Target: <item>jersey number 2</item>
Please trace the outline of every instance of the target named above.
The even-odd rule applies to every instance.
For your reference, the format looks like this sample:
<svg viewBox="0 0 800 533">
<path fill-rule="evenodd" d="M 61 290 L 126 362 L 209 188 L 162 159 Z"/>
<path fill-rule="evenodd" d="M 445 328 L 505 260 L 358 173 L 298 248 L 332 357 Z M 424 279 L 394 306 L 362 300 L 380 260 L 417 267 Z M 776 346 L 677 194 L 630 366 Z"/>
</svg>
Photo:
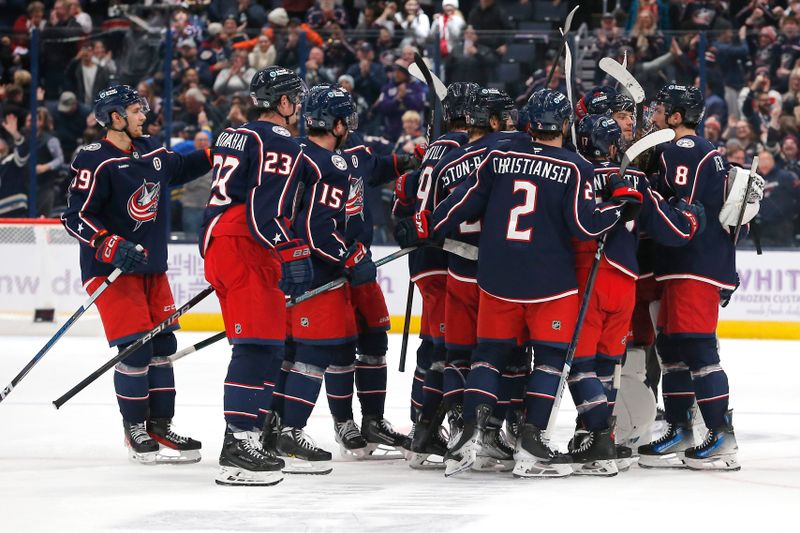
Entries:
<svg viewBox="0 0 800 533">
<path fill-rule="evenodd" d="M 513 184 L 513 194 L 523 190 L 525 196 L 522 204 L 516 206 L 510 211 L 506 237 L 507 240 L 515 241 L 530 242 L 532 237 L 532 228 L 522 230 L 518 229 L 519 219 L 520 217 L 534 212 L 536 207 L 537 186 L 532 182 L 521 180 L 515 180 Z"/>
<path fill-rule="evenodd" d="M 232 200 L 227 192 L 227 183 L 235 170 L 240 165 L 240 160 L 234 156 L 224 156 L 216 153 L 213 158 L 213 174 L 214 178 L 212 183 L 211 194 L 208 204 L 212 206 L 221 206 L 230 204 Z"/>
</svg>

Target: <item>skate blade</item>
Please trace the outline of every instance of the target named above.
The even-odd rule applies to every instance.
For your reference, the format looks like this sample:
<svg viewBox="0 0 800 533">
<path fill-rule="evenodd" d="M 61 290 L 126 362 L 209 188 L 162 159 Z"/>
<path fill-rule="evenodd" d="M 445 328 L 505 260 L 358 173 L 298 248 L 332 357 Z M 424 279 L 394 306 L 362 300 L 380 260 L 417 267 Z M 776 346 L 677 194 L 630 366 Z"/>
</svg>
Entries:
<svg viewBox="0 0 800 533">
<path fill-rule="evenodd" d="M 410 458 L 407 459 L 410 468 L 421 470 L 432 470 L 445 468 L 445 465 L 443 457 L 438 455 L 413 452 L 410 452 Z"/>
<path fill-rule="evenodd" d="M 478 456 L 471 468 L 473 471 L 480 472 L 508 472 L 513 470 L 515 463 L 513 459 L 502 459 L 486 456 Z"/>
<path fill-rule="evenodd" d="M 636 461 L 638 458 L 631 457 L 633 458 L 616 459 L 616 463 L 618 472 L 627 472 Z"/>
<path fill-rule="evenodd" d="M 365 460 L 401 460 L 406 458 L 405 450 L 396 446 L 380 443 L 371 443 L 366 447 L 367 452 L 366 456 L 362 458 Z"/>
<path fill-rule="evenodd" d="M 567 477 L 572 474 L 572 467 L 568 464 L 552 464 L 536 460 L 526 460 L 517 460 L 513 469 L 513 476 L 517 478 L 558 478 Z"/>
<path fill-rule="evenodd" d="M 703 459 L 684 458 L 685 464 L 689 469 L 697 471 L 738 471 L 742 468 L 735 454 Z"/>
<path fill-rule="evenodd" d="M 640 467 L 656 469 L 657 468 L 686 468 L 683 452 L 677 452 L 663 455 L 648 455 L 640 454 L 638 463 Z"/>
<path fill-rule="evenodd" d="M 456 459 L 445 459 L 445 477 L 451 477 L 470 470 L 475 463 L 477 458 L 475 450 L 468 450 L 464 452 L 462 459 L 458 460 Z"/>
<path fill-rule="evenodd" d="M 352 461 L 361 460 L 365 459 L 368 454 L 367 447 L 360 448 L 354 449 L 349 449 L 345 447 L 340 444 L 340 454 L 343 459 L 348 461 Z"/>
<path fill-rule="evenodd" d="M 131 462 L 144 465 L 153 465 L 157 464 L 157 458 L 158 452 L 152 452 L 138 453 L 129 448 L 128 453 L 128 457 Z"/>
<path fill-rule="evenodd" d="M 284 460 L 285 465 L 281 472 L 288 474 L 311 475 L 326 475 L 332 472 L 332 468 L 330 465 L 329 461 L 309 461 L 293 457 L 281 456 L 279 457 Z"/>
<path fill-rule="evenodd" d="M 285 478 L 282 471 L 256 472 L 234 467 L 221 466 L 219 474 L 215 478 L 215 484 L 226 486 L 270 486 L 278 484 Z"/>
<path fill-rule="evenodd" d="M 615 460 L 602 460 L 586 463 L 573 465 L 573 473 L 576 475 L 584 475 L 608 477 L 616 476 L 619 471 L 617 464 Z"/>
<path fill-rule="evenodd" d="M 194 464 L 200 462 L 201 458 L 200 450 L 186 450 L 182 451 L 162 446 L 157 453 L 156 458 L 156 464 L 173 464 L 177 465 L 184 464 Z"/>
</svg>

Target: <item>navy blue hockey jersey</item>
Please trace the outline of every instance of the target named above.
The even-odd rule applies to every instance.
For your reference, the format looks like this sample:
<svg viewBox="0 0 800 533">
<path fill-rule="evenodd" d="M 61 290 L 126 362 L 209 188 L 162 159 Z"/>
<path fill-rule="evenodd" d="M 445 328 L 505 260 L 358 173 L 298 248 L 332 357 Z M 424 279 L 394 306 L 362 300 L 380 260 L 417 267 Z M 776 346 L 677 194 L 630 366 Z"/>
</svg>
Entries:
<svg viewBox="0 0 800 533">
<path fill-rule="evenodd" d="M 595 239 L 611 228 L 621 219 L 621 208 L 618 202 L 596 205 L 592 186 L 593 166 L 579 155 L 565 149 L 534 143 L 531 139 L 519 136 L 500 149 L 491 151 L 473 174 L 434 210 L 431 222 L 436 236 L 449 234 L 463 221 L 482 216 L 482 227 L 478 265 L 478 283 L 481 289 L 498 298 L 524 303 L 547 301 L 577 293 L 574 252 L 571 240 L 572 235 L 584 240 Z"/>
<path fill-rule="evenodd" d="M 213 147 L 213 161 L 214 179 L 209 200 L 205 210 L 200 244 L 201 254 L 205 254 L 215 226 L 221 215 L 231 207 L 244 204 L 248 226 L 253 237 L 268 249 L 295 238 L 292 228 L 297 190 L 302 178 L 304 162 L 300 145 L 285 128 L 267 121 L 255 121 L 236 128 L 222 130 Z"/>
<path fill-rule="evenodd" d="M 314 272 L 313 287 L 317 287 L 343 275 L 348 243 L 346 237 L 346 228 L 347 206 L 351 181 L 350 169 L 346 158 L 339 152 L 332 152 L 306 139 L 300 139 L 303 149 L 303 157 L 308 167 L 305 189 L 295 223 L 298 237 L 305 239 L 311 249 Z"/>
<path fill-rule="evenodd" d="M 432 211 L 436 206 L 434 202 L 432 173 L 435 167 L 448 151 L 457 148 L 466 143 L 468 138 L 466 132 L 447 132 L 429 146 L 419 169 L 415 171 L 416 179 L 407 182 L 416 185 L 416 194 L 415 211 L 420 212 L 424 210 Z M 446 254 L 441 248 L 428 246 L 414 251 L 409 255 L 409 266 L 412 282 L 431 274 L 446 274 L 447 260 Z M 400 213 L 395 209 L 396 214 Z M 409 216 L 414 214 L 409 212 Z"/>
<path fill-rule="evenodd" d="M 656 262 L 654 266 L 656 279 L 694 279 L 724 288 L 734 289 L 736 283 L 735 252 L 731 237 L 719 222 L 719 214 L 724 203 L 728 164 L 710 142 L 698 136 L 690 135 L 664 145 L 660 158 L 659 173 L 659 188 L 666 197 L 683 198 L 690 202 L 703 204 L 706 214 L 706 227 L 702 234 L 695 236 L 688 245 L 680 248 L 664 248 L 656 244 Z"/>
<path fill-rule="evenodd" d="M 527 133 L 517 132 L 497 132 L 488 134 L 474 141 L 448 151 L 438 162 L 432 173 L 433 205 L 438 205 L 454 190 L 467 179 L 468 175 L 474 171 L 486 156 L 489 149 L 500 149 L 512 139 L 517 136 L 529 137 Z M 477 277 L 477 261 L 462 256 L 452 251 L 447 256 L 447 264 L 449 272 L 459 278 L 473 280 Z M 480 219 L 462 222 L 448 237 L 453 240 L 477 248 L 479 244 L 481 229 Z"/>
<path fill-rule="evenodd" d="M 186 156 L 168 150 L 149 137 L 134 138 L 132 151 L 123 151 L 106 140 L 86 146 L 77 155 L 71 166 L 73 174 L 68 191 L 67 208 L 61 218 L 66 230 L 81 242 L 80 261 L 83 282 L 95 276 L 107 276 L 114 270 L 113 266 L 95 259 L 96 250 L 89 245 L 98 232 L 105 230 L 144 247 L 148 253 L 148 264 L 136 267 L 134 273 L 158 273 L 167 271 L 168 213 L 165 208 L 170 203 L 169 189 L 170 185 L 179 185 L 206 174 L 210 168 L 209 154 L 205 151 L 198 151 Z"/>
</svg>

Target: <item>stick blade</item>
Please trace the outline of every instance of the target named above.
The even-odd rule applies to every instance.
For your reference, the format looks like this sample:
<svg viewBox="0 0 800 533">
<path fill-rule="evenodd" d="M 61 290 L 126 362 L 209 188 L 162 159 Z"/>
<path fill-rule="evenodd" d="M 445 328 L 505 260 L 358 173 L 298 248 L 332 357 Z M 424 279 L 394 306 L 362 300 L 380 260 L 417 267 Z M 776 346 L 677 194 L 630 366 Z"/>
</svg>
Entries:
<svg viewBox="0 0 800 533">
<path fill-rule="evenodd" d="M 567 34 L 570 30 L 573 18 L 580 6 L 576 5 L 568 14 L 566 17 L 562 33 Z"/>
<path fill-rule="evenodd" d="M 418 54 L 415 54 L 415 62 L 408 66 L 408 70 L 410 75 L 427 85 L 430 84 L 426 77 L 425 73 L 420 66 L 419 62 L 422 62 L 431 78 L 430 82 L 432 83 L 434 92 L 440 101 L 446 97 L 447 93 L 447 88 L 441 80 L 430 71 L 420 55 L 418 62 L 417 58 Z"/>
<path fill-rule="evenodd" d="M 645 92 L 641 85 L 626 68 L 612 58 L 606 57 L 601 59 L 598 64 L 601 69 L 607 74 L 619 82 L 632 98 L 636 104 L 641 104 L 645 99 Z"/>
<path fill-rule="evenodd" d="M 625 171 L 632 161 L 638 157 L 642 153 L 656 145 L 672 141 L 675 137 L 675 131 L 671 129 L 662 129 L 654 132 L 640 139 L 631 146 L 624 154 L 620 168 L 620 174 L 624 175 Z"/>
</svg>

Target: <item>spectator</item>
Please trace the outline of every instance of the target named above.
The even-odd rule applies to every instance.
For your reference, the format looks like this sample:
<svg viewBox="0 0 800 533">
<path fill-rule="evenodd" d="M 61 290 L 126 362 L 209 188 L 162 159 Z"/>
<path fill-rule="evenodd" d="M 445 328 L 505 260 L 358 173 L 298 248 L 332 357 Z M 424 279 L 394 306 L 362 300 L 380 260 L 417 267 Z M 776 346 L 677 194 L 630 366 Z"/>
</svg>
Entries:
<svg viewBox="0 0 800 533">
<path fill-rule="evenodd" d="M 340 73 L 344 73 L 349 66 L 356 60 L 356 52 L 355 47 L 351 44 L 342 28 L 336 24 L 330 25 L 330 35 L 323 48 L 326 60 L 325 61 L 326 66 L 332 69 L 334 76 Z"/>
<path fill-rule="evenodd" d="M 43 30 L 46 24 L 45 15 L 45 6 L 43 2 L 39 1 L 34 1 L 29 3 L 26 9 L 26 15 L 20 15 L 13 24 L 14 44 L 18 46 L 22 45 L 27 46 L 28 40 L 28 36 L 33 28 Z"/>
<path fill-rule="evenodd" d="M 308 87 L 324 83 L 335 83 L 336 79 L 335 72 L 331 69 L 324 66 L 325 58 L 323 50 L 319 47 L 314 47 L 309 50 L 308 60 L 305 65 L 306 69 L 305 82 Z"/>
<path fill-rule="evenodd" d="M 287 24 L 289 16 L 293 18 L 304 18 L 314 4 L 314 0 L 282 0 L 280 9 L 287 15 Z"/>
<path fill-rule="evenodd" d="M 208 105 L 206 97 L 199 88 L 191 88 L 186 91 L 183 98 L 183 111 L 177 116 L 177 120 L 188 126 L 195 126 L 198 130 L 205 126 L 209 126 L 215 139 L 223 127 L 224 119 L 215 106 Z"/>
<path fill-rule="evenodd" d="M 425 143 L 426 139 L 421 128 L 421 117 L 419 112 L 408 110 L 402 116 L 402 133 L 395 144 L 393 152 L 401 152 L 413 154 L 416 145 Z"/>
<path fill-rule="evenodd" d="M 161 114 L 162 98 L 155 95 L 152 88 L 152 83 L 145 81 L 141 81 L 136 88 L 140 96 L 147 99 L 151 112 L 155 114 Z"/>
<path fill-rule="evenodd" d="M 227 37 L 228 42 L 232 45 L 248 40 L 248 36 L 244 31 L 243 27 L 239 26 L 236 14 L 231 13 L 224 18 L 223 25 L 223 32 Z"/>
<path fill-rule="evenodd" d="M 769 124 L 773 106 L 781 108 L 780 97 L 776 92 L 770 90 L 770 82 L 766 75 L 758 74 L 746 94 L 742 107 L 743 114 L 749 123 L 752 130 L 761 142 L 766 142 Z"/>
<path fill-rule="evenodd" d="M 37 186 L 36 209 L 37 216 L 50 217 L 54 205 L 55 193 L 55 184 L 59 169 L 65 162 L 63 151 L 58 138 L 52 134 L 53 128 L 53 123 L 51 115 L 45 107 L 38 107 L 36 115 L 37 125 L 37 151 L 34 155 L 36 159 L 35 171 L 37 176 Z M 26 119 L 27 139 L 30 143 L 30 132 L 31 122 L 30 115 Z"/>
<path fill-rule="evenodd" d="M 621 47 L 625 45 L 626 41 L 622 28 L 618 25 L 616 19 L 612 13 L 606 13 L 602 15 L 601 23 L 601 27 L 595 30 L 595 40 L 597 51 L 595 58 L 598 60 L 603 57 L 616 57 Z M 599 84 L 604 75 L 600 69 L 596 69 L 595 83 Z"/>
<path fill-rule="evenodd" d="M 402 115 L 409 110 L 422 111 L 424 107 L 426 91 L 425 85 L 410 77 L 407 68 L 408 64 L 398 59 L 393 66 L 389 80 L 383 87 L 380 96 L 374 106 L 382 121 L 385 137 L 394 141 L 400 136 L 402 125 Z"/>
<path fill-rule="evenodd" d="M 381 89 L 387 80 L 382 66 L 374 61 L 375 54 L 371 45 L 366 42 L 362 42 L 358 47 L 356 51 L 356 57 L 358 62 L 352 65 L 348 68 L 347 73 L 354 81 L 354 90 L 365 99 L 370 106 L 375 102 L 381 93 Z"/>
<path fill-rule="evenodd" d="M 8 114 L 3 117 L 2 127 L 5 133 L 9 138 L 8 142 L 0 135 L 0 217 L 24 217 L 28 215 L 28 175 L 27 170 L 29 151 L 29 145 L 24 136 L 20 134 L 16 115 Z"/>
<path fill-rule="evenodd" d="M 756 219 L 761 224 L 761 238 L 763 246 L 792 246 L 794 242 L 794 228 L 798 210 L 798 194 L 800 190 L 800 181 L 791 173 L 781 169 L 776 164 L 771 153 L 767 151 L 760 151 L 759 156 L 758 172 L 765 179 L 764 197 L 761 202 L 761 207 Z"/>
<path fill-rule="evenodd" d="M 61 145 L 66 161 L 71 161 L 72 157 L 87 126 L 87 119 L 90 113 L 91 107 L 85 105 L 79 102 L 75 94 L 66 90 L 60 97 L 57 105 L 52 114 L 53 118 L 54 133 Z"/>
<path fill-rule="evenodd" d="M 212 86 L 215 78 L 220 71 L 228 66 L 228 59 L 232 53 L 232 49 L 229 45 L 227 33 L 223 31 L 223 26 L 218 23 L 209 24 L 207 31 L 209 38 L 201 47 L 198 53 L 198 74 L 203 85 Z"/>
<path fill-rule="evenodd" d="M 745 165 L 749 165 L 752 161 L 759 148 L 756 138 L 749 122 L 745 120 L 739 120 L 735 125 L 735 139 L 744 151 L 744 157 Z"/>
<path fill-rule="evenodd" d="M 42 33 L 41 64 L 45 91 L 47 99 L 56 99 L 67 81 L 63 75 L 64 69 L 76 55 L 76 44 L 71 39 L 82 35 L 83 31 L 80 25 L 70 16 L 65 0 L 55 0 L 47 22 Z"/>
<path fill-rule="evenodd" d="M 267 67 L 275 64 L 277 53 L 275 47 L 272 43 L 271 39 L 266 35 L 260 35 L 257 40 L 257 43 L 253 51 L 248 54 L 248 62 L 250 67 L 255 70 L 258 71 Z"/>
<path fill-rule="evenodd" d="M 117 67 L 115 61 L 114 61 L 112 52 L 106 48 L 105 43 L 101 40 L 96 40 L 93 44 L 93 61 L 100 67 L 104 67 L 112 79 L 116 74 L 117 72 Z"/>
<path fill-rule="evenodd" d="M 173 80 L 180 79 L 186 70 L 197 66 L 197 59 L 198 53 L 195 41 L 191 38 L 185 38 L 177 42 L 177 54 L 172 63 L 172 74 Z"/>
<path fill-rule="evenodd" d="M 631 45 L 634 49 L 640 61 L 649 61 L 662 54 L 665 50 L 665 42 L 663 34 L 658 29 L 655 16 L 652 10 L 646 9 L 640 9 L 636 22 L 630 34 Z"/>
<path fill-rule="evenodd" d="M 462 14 L 459 10 L 459 4 L 458 0 L 442 0 L 442 13 L 435 13 L 431 33 L 432 37 L 438 35 L 439 41 L 439 49 L 441 57 L 445 58 L 457 47 L 461 40 L 466 24 Z"/>
<path fill-rule="evenodd" d="M 182 226 L 183 232 L 196 237 L 202 224 L 204 210 L 209 198 L 213 172 L 209 171 L 208 173 L 192 181 L 185 184 L 181 201 L 182 205 Z M 193 144 L 195 150 L 204 150 L 210 147 L 211 143 L 211 139 L 208 131 L 200 131 L 195 134 Z"/>
<path fill-rule="evenodd" d="M 342 88 L 350 93 L 355 103 L 357 112 L 359 117 L 360 130 L 368 126 L 368 117 L 369 105 L 365 99 L 355 90 L 355 83 L 353 77 L 347 74 L 343 74 L 338 79 L 338 83 Z"/>
<path fill-rule="evenodd" d="M 472 27 L 480 36 L 481 31 L 497 32 L 509 30 L 508 19 L 504 11 L 491 0 L 479 0 L 479 5 L 475 6 L 470 13 L 468 19 L 468 25 Z M 505 55 L 507 48 L 505 35 L 493 34 L 485 36 L 481 36 L 481 41 L 496 52 L 500 56 Z"/>
<path fill-rule="evenodd" d="M 247 56 L 245 52 L 238 51 L 233 55 L 230 67 L 221 70 L 218 75 L 213 86 L 213 91 L 221 96 L 229 96 L 236 92 L 249 91 L 250 82 L 255 74 L 255 70 L 247 66 Z"/>
<path fill-rule="evenodd" d="M 398 9 L 396 2 L 390 1 L 385 3 L 384 9 L 379 17 L 375 20 L 374 25 L 380 28 L 384 28 L 393 36 L 395 32 L 396 20 Z"/>
<path fill-rule="evenodd" d="M 795 66 L 797 60 L 800 55 L 800 24 L 795 16 L 787 16 L 782 19 L 780 29 L 781 30 L 776 45 L 772 50 L 771 73 L 771 77 L 779 91 L 785 91 L 788 84 L 788 78 L 791 71 Z"/>
<path fill-rule="evenodd" d="M 68 12 L 70 17 L 73 18 L 82 29 L 84 33 L 88 34 L 92 32 L 93 23 L 90 15 L 82 11 L 80 0 L 66 0 Z"/>
<path fill-rule="evenodd" d="M 467 26 L 463 35 L 463 43 L 452 52 L 445 60 L 446 77 L 449 82 L 474 82 L 484 86 L 488 83 L 497 57 L 493 49 L 479 42 L 479 35 L 472 26 Z"/>
<path fill-rule="evenodd" d="M 267 23 L 267 14 L 262 6 L 249 0 L 238 0 L 238 11 L 237 15 L 240 29 L 241 28 L 253 30 L 262 28 Z"/>
<path fill-rule="evenodd" d="M 93 105 L 94 99 L 97 93 L 110 85 L 110 76 L 107 70 L 97 64 L 93 60 L 93 45 L 87 40 L 81 47 L 76 58 L 71 61 L 66 70 L 66 75 L 67 81 L 66 86 L 76 94 L 80 102 L 89 105 Z"/>
<path fill-rule="evenodd" d="M 310 27 L 317 30 L 329 29 L 330 25 L 334 23 L 341 27 L 348 27 L 349 25 L 345 11 L 341 8 L 336 6 L 334 0 L 319 0 L 317 4 L 308 13 L 307 18 L 307 22 Z"/>
<path fill-rule="evenodd" d="M 418 0 L 407 0 L 404 6 L 404 16 L 399 13 L 395 14 L 395 19 L 397 23 L 404 32 L 404 37 L 402 41 L 404 45 L 408 44 L 421 45 L 425 43 L 430 33 L 430 21 L 428 16 L 420 7 Z"/>
<path fill-rule="evenodd" d="M 747 27 L 742 26 L 735 38 L 733 32 L 730 28 L 730 24 L 726 22 L 727 26 L 718 36 L 716 41 L 712 43 L 711 48 L 714 52 L 716 64 L 721 65 L 721 72 L 724 83 L 724 97 L 729 115 L 738 120 L 739 116 L 738 94 L 739 90 L 745 83 L 743 72 L 743 66 L 749 61 L 749 48 L 746 38 Z"/>
<path fill-rule="evenodd" d="M 786 135 L 783 139 L 778 157 L 776 160 L 776 165 L 780 166 L 782 169 L 790 172 L 796 176 L 800 176 L 800 148 L 798 145 L 798 138 L 793 135 Z"/>
<path fill-rule="evenodd" d="M 742 146 L 735 140 L 731 140 L 726 143 L 726 157 L 729 163 L 742 168 L 746 167 L 745 152 Z"/>
<path fill-rule="evenodd" d="M 681 26 L 683 29 L 698 30 L 707 30 L 713 28 L 717 18 L 723 16 L 726 10 L 726 6 L 722 5 L 720 0 L 689 0 L 684 9 L 682 19 Z"/>
<path fill-rule="evenodd" d="M 653 95 L 657 93 L 665 83 L 675 78 L 669 74 L 669 67 L 678 61 L 682 61 L 684 55 L 676 40 L 672 39 L 670 51 L 650 61 L 644 62 L 639 62 L 635 51 L 631 48 L 626 46 L 620 49 L 617 56 L 617 61 L 622 62 L 625 58 L 627 52 L 627 68 L 640 83 L 645 91 L 645 95 Z M 614 84 L 614 79 L 609 81 Z"/>
<path fill-rule="evenodd" d="M 723 155 L 725 154 L 725 149 L 724 142 L 721 137 L 721 121 L 714 116 L 711 116 L 705 120 L 703 130 L 705 138 L 717 148 L 718 148 Z"/>
<path fill-rule="evenodd" d="M 771 68 L 774 48 L 776 47 L 777 33 L 774 27 L 770 26 L 765 26 L 759 30 L 756 47 L 750 46 L 750 51 L 754 50 L 751 56 L 752 63 L 754 68 L 760 68 L 762 67 Z"/>
</svg>

